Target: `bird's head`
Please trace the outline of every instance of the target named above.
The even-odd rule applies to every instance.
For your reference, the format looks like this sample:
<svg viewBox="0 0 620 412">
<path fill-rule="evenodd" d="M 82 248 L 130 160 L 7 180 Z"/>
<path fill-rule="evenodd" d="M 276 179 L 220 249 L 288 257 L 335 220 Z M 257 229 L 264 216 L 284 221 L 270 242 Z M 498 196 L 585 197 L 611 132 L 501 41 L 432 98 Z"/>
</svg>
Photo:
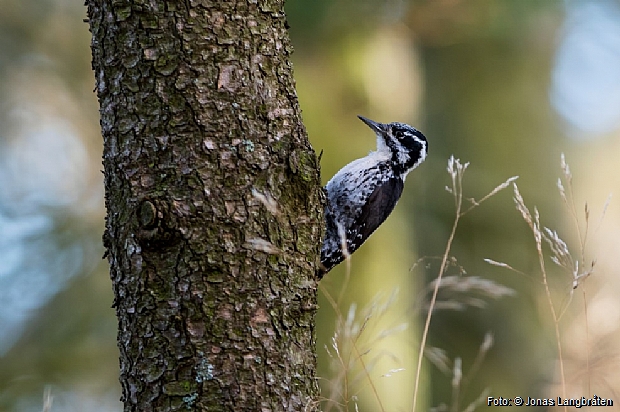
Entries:
<svg viewBox="0 0 620 412">
<path fill-rule="evenodd" d="M 373 121 L 362 116 L 357 117 L 370 127 L 377 135 L 377 151 L 389 150 L 395 171 L 403 175 L 403 178 L 412 170 L 425 160 L 428 150 L 427 138 L 418 130 L 407 124 L 395 122 L 386 124 Z"/>
</svg>

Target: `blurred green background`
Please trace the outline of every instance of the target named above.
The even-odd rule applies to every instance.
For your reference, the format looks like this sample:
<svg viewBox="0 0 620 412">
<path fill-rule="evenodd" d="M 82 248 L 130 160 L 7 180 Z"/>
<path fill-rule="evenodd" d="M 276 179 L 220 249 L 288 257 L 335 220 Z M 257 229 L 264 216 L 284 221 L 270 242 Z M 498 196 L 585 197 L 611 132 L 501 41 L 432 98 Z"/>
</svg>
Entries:
<svg viewBox="0 0 620 412">
<path fill-rule="evenodd" d="M 289 0 L 287 5 L 298 94 L 310 139 L 317 152 L 322 151 L 322 175 L 325 183 L 340 167 L 375 148 L 375 137 L 356 117 L 357 113 L 381 122 L 406 121 L 424 132 L 429 141 L 429 158 L 408 177 L 404 195 L 392 216 L 354 256 L 349 270 L 341 264 L 321 282 L 318 340 L 319 365 L 325 410 L 410 411 L 419 342 L 429 298 L 428 284 L 436 277 L 454 219 L 454 198 L 444 188 L 451 183 L 446 168 L 450 155 L 470 163 L 463 180 L 465 196 L 479 199 L 512 176 L 519 176 L 517 183 L 529 209 L 539 209 L 542 225 L 558 231 L 583 274 L 595 259 L 593 275 L 573 290 L 571 274 L 552 263 L 549 247 L 544 250 L 554 307 L 562 316 L 559 322 L 566 382 L 561 388 L 553 321 L 543 286 L 533 235 L 514 206 L 512 188 L 506 188 L 461 219 L 452 247 L 448 274 L 455 287 L 440 291 L 441 309 L 433 313 L 427 347 L 434 362 L 424 362 L 418 409 L 463 411 L 483 393 L 485 397 L 476 410 L 486 410 L 486 396 L 509 397 L 605 396 L 620 406 L 620 248 L 620 207 L 613 197 L 601 222 L 601 214 L 609 195 L 620 186 L 620 2 L 616 0 L 356 0 Z M 0 0 L 0 405 L 0 411 L 41 411 L 46 387 L 52 391 L 54 411 L 121 411 L 115 321 L 111 288 L 100 239 L 103 228 L 102 148 L 84 8 L 80 2 L 64 0 Z M 557 188 L 562 152 L 570 166 L 578 226 Z M 485 263 L 485 258 L 507 263 L 523 274 Z M 477 353 L 486 336 L 494 337 L 482 360 Z M 462 369 L 463 380 L 454 379 L 456 358 Z M 591 210 L 586 224 L 584 204 Z"/>
</svg>

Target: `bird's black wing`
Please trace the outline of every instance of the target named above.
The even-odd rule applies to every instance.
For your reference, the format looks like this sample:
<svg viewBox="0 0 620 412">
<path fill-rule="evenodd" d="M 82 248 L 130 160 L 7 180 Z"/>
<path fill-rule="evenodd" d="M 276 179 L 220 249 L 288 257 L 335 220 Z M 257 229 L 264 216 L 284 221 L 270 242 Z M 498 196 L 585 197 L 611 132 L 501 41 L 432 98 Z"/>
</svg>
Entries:
<svg viewBox="0 0 620 412">
<path fill-rule="evenodd" d="M 333 185 L 328 184 L 328 204 L 325 211 L 326 233 L 321 252 L 321 267 L 319 271 L 319 277 L 321 277 L 335 266 L 344 260 L 346 254 L 351 254 L 359 248 L 368 238 L 386 219 L 393 210 L 403 191 L 404 183 L 401 178 L 393 176 L 378 184 L 372 185 L 372 177 L 378 175 L 367 172 L 362 174 L 356 173 L 347 173 Z M 346 253 L 342 249 L 342 240 L 339 228 L 343 229 L 346 240 Z M 376 165 L 379 168 L 386 165 Z M 389 174 L 385 170 L 383 174 Z"/>
<path fill-rule="evenodd" d="M 347 228 L 347 245 L 349 249 L 349 253 L 352 253 L 360 247 L 370 236 L 386 219 L 393 210 L 399 199 L 403 191 L 404 183 L 402 179 L 396 178 L 391 178 L 376 187 L 369 197 L 368 201 L 364 204 L 359 215 L 351 228 Z"/>
</svg>

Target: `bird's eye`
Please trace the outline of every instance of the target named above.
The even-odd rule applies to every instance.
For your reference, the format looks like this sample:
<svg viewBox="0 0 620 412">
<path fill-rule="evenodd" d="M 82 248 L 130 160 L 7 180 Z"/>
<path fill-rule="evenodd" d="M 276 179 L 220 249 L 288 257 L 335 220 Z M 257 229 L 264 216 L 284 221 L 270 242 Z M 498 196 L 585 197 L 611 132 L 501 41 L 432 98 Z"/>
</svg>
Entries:
<svg viewBox="0 0 620 412">
<path fill-rule="evenodd" d="M 401 140 L 403 137 L 403 133 L 397 128 L 392 128 L 392 134 L 394 138 Z"/>
<path fill-rule="evenodd" d="M 396 139 L 401 140 L 410 135 L 408 132 L 400 128 L 394 128 L 393 131 L 393 135 Z"/>
</svg>

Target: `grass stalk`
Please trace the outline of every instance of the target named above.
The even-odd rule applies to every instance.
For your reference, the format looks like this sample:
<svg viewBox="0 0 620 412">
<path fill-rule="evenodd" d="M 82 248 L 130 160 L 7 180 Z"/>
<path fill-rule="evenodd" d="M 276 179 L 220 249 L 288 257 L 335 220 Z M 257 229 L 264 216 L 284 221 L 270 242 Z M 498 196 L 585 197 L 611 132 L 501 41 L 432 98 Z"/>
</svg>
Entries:
<svg viewBox="0 0 620 412">
<path fill-rule="evenodd" d="M 447 170 L 451 178 L 451 187 L 446 187 L 446 190 L 453 195 L 455 206 L 455 217 L 442 259 L 426 318 L 419 348 L 415 375 L 412 405 L 411 411 L 415 412 L 417 406 L 422 363 L 430 326 L 432 315 L 437 301 L 437 297 L 443 276 L 446 270 L 451 249 L 459 222 L 461 218 L 479 205 L 507 187 L 519 177 L 517 176 L 511 177 L 503 183 L 497 186 L 490 192 L 479 200 L 469 198 L 470 207 L 463 211 L 463 176 L 470 162 L 461 164 L 460 160 L 451 156 L 448 161 L 448 165 Z"/>
</svg>

